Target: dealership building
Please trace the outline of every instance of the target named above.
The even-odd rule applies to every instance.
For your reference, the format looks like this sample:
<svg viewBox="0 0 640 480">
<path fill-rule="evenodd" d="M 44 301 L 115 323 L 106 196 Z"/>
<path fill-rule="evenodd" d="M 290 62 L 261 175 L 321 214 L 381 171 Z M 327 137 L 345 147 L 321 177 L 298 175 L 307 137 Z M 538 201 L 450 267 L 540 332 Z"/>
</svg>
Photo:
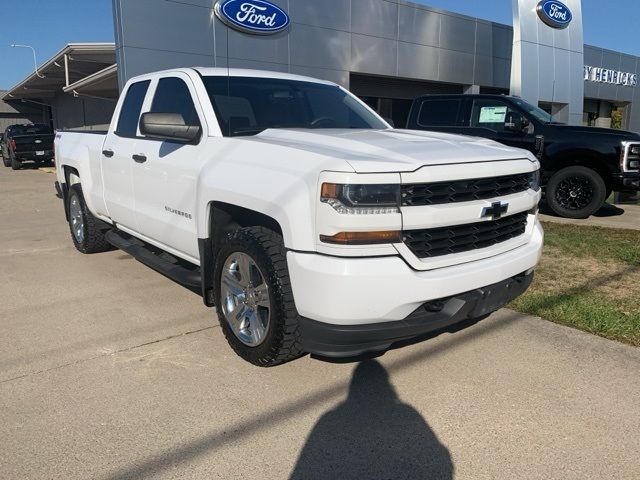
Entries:
<svg viewBox="0 0 640 480">
<path fill-rule="evenodd" d="M 266 7 L 264 0 L 113 0 L 115 45 L 99 46 L 111 52 L 92 52 L 90 44 L 78 45 L 76 53 L 62 52 L 43 66 L 56 74 L 49 82 L 33 74 L 3 96 L 14 107 L 24 100 L 50 105 L 55 128 L 96 128 L 104 125 L 125 82 L 134 75 L 175 67 L 204 66 L 266 69 L 328 79 L 348 88 L 384 116 L 392 119 L 397 127 L 405 124 L 412 99 L 424 94 L 453 93 L 516 94 L 554 114 L 558 120 L 574 124 L 610 126 L 614 116 L 622 128 L 640 132 L 640 58 L 583 43 L 581 0 L 501 0 L 513 13 L 513 26 L 500 24 L 401 0 L 270 0 Z M 270 16 L 274 6 L 286 16 L 286 24 L 260 30 L 260 12 L 270 13 L 262 18 L 264 26 L 280 18 Z M 82 52 L 100 57 L 95 63 L 81 61 Z M 66 62 L 85 67 L 74 72 L 64 68 Z"/>
</svg>

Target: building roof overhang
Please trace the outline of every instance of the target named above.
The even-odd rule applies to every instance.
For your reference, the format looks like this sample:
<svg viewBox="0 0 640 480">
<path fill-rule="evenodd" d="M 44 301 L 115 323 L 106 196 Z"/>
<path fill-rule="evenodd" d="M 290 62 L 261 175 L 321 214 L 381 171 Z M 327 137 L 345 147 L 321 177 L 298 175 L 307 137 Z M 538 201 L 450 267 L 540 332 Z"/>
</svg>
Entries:
<svg viewBox="0 0 640 480">
<path fill-rule="evenodd" d="M 46 100 L 65 88 L 105 69 L 113 67 L 116 62 L 114 43 L 70 43 L 38 68 L 37 72 L 34 72 L 12 88 L 1 97 L 6 101 L 32 99 Z"/>
</svg>

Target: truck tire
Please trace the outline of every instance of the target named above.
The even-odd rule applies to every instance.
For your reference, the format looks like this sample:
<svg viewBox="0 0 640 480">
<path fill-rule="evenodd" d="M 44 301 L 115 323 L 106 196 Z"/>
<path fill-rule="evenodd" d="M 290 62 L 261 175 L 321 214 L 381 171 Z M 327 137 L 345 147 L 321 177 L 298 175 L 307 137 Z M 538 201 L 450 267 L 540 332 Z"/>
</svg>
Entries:
<svg viewBox="0 0 640 480">
<path fill-rule="evenodd" d="M 10 150 L 9 155 L 10 156 L 9 160 L 12 170 L 18 170 L 22 167 L 22 163 L 16 157 L 15 153 L 11 151 Z"/>
<path fill-rule="evenodd" d="M 100 227 L 99 220 L 94 217 L 88 209 L 84 200 L 82 189 L 80 184 L 75 184 L 70 187 L 67 199 L 67 209 L 69 216 L 69 224 L 72 240 L 77 250 L 84 254 L 96 253 L 110 250 L 112 248 L 105 238 L 104 232 Z"/>
<path fill-rule="evenodd" d="M 5 167 L 10 167 L 11 165 L 10 160 L 9 158 L 4 156 L 4 154 L 0 153 L 0 156 L 2 156 L 3 163 Z"/>
<path fill-rule="evenodd" d="M 278 365 L 304 355 L 300 343 L 299 315 L 295 306 L 288 271 L 285 248 L 281 235 L 264 227 L 244 227 L 229 233 L 221 240 L 219 248 L 215 255 L 214 286 L 216 310 L 224 334 L 231 347 L 240 357 L 257 366 L 266 367 Z"/>
<path fill-rule="evenodd" d="M 553 175 L 546 186 L 546 196 L 547 202 L 552 211 L 561 217 L 579 219 L 587 218 L 601 208 L 605 201 L 607 189 L 604 181 L 598 173 L 590 168 L 579 166 L 571 166 L 560 170 Z"/>
</svg>

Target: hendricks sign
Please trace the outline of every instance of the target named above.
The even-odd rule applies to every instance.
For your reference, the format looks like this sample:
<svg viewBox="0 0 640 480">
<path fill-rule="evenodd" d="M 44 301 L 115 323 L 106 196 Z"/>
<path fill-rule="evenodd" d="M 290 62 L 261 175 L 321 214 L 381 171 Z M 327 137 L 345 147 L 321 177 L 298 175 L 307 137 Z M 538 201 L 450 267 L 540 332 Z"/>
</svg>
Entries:
<svg viewBox="0 0 640 480">
<path fill-rule="evenodd" d="M 598 67 L 584 66 L 584 77 L 585 81 L 611 84 L 635 87 L 638 83 L 638 75 L 631 73 Z"/>
</svg>

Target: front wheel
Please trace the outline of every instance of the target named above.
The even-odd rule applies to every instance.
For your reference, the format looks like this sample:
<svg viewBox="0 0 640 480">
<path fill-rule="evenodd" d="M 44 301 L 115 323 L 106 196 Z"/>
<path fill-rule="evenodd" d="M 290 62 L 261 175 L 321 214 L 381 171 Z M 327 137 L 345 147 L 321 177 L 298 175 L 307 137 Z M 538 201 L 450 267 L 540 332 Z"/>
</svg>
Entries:
<svg viewBox="0 0 640 480">
<path fill-rule="evenodd" d="M 67 201 L 67 205 L 69 220 L 69 225 L 73 242 L 77 250 L 85 254 L 104 252 L 112 248 L 105 238 L 104 231 L 100 228 L 99 221 L 91 213 L 86 206 L 80 184 L 75 184 L 70 187 Z"/>
<path fill-rule="evenodd" d="M 286 253 L 281 235 L 264 227 L 245 227 L 231 232 L 223 239 L 216 255 L 215 274 L 215 293 L 218 318 L 228 343 L 239 356 L 252 364 L 263 367 L 274 366 L 302 356 L 299 327 L 299 316 L 294 303 L 286 259 Z"/>
<path fill-rule="evenodd" d="M 590 168 L 579 166 L 571 166 L 563 169 L 555 173 L 548 182 L 546 189 L 546 200 L 553 212 L 562 217 L 579 219 L 587 218 L 601 208 L 606 198 L 607 189 L 604 181 L 598 173 Z"/>
<path fill-rule="evenodd" d="M 10 159 L 6 156 L 4 154 L 0 153 L 0 154 L 2 157 L 3 163 L 5 167 L 9 167 L 11 166 Z"/>
</svg>

